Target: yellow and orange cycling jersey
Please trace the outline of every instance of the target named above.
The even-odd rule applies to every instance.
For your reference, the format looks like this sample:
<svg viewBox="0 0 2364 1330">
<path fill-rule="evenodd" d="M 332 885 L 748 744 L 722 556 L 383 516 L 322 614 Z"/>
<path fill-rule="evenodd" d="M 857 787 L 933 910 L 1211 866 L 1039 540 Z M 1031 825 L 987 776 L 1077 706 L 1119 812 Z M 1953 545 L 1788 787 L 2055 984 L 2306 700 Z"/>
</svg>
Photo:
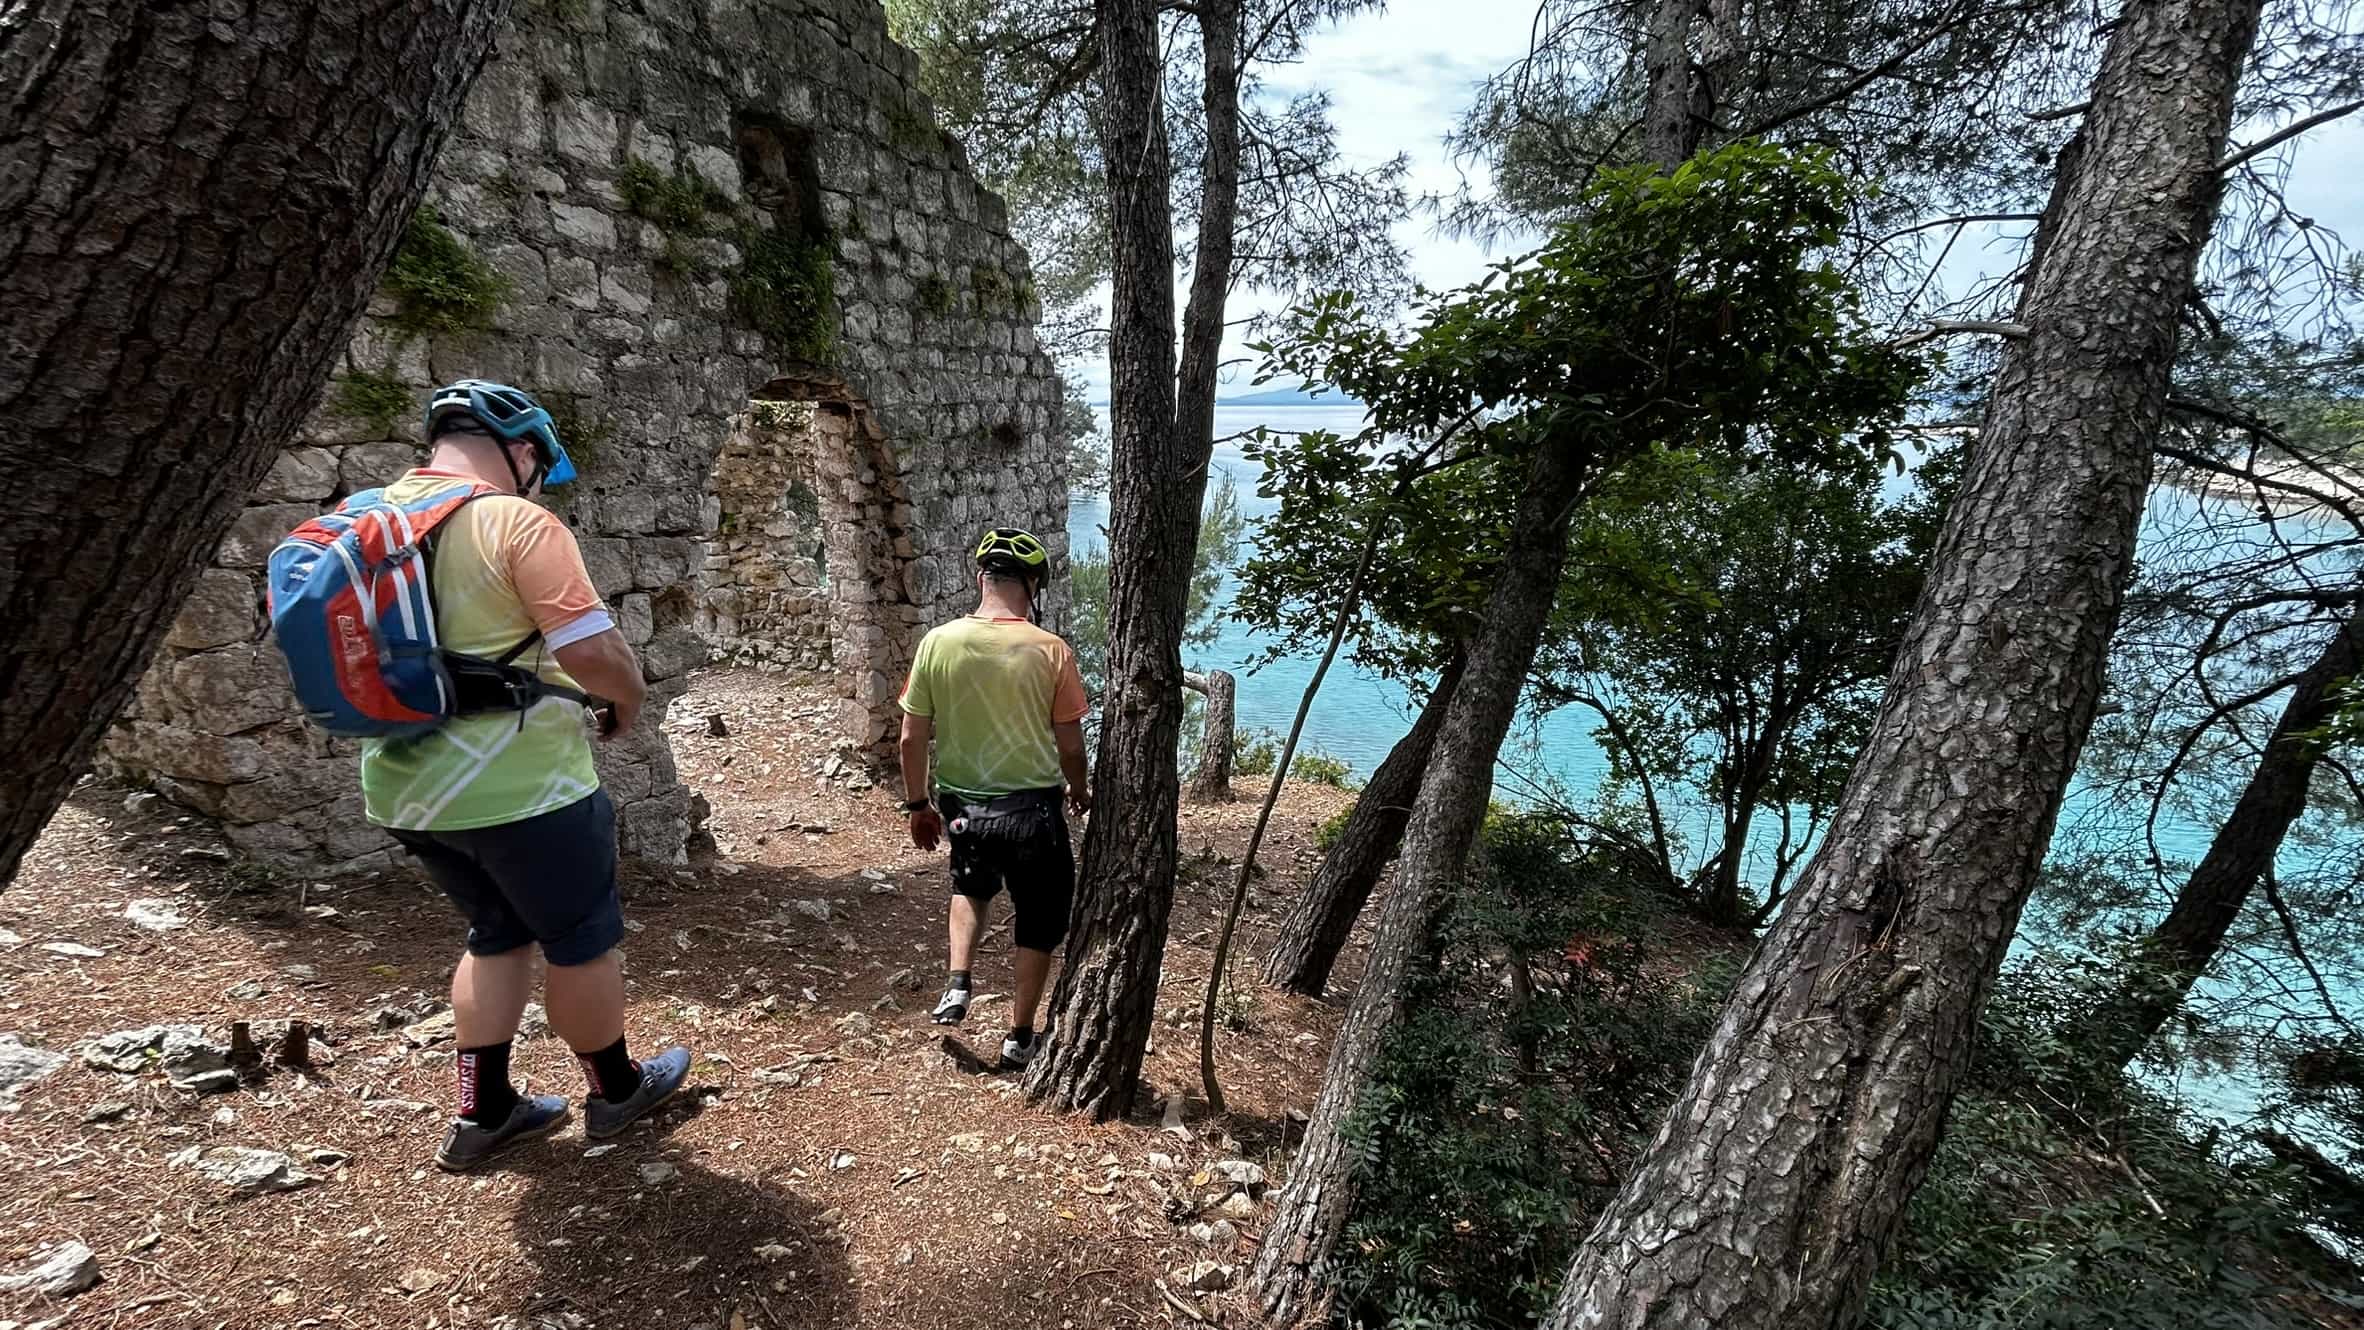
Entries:
<svg viewBox="0 0 2364 1330">
<path fill-rule="evenodd" d="M 364 741 L 361 782 L 367 814 L 376 824 L 410 830 L 463 830 L 517 821 L 567 806 L 599 786 L 581 706 L 563 698 L 544 697 L 528 709 L 459 717 L 416 739 Z M 555 515 L 520 497 L 493 494 L 467 503 L 436 532 L 432 586 L 440 644 L 448 651 L 497 659 L 538 630 L 542 637 L 514 662 L 555 686 L 578 687 L 554 659 L 553 650 L 614 627 L 591 581 L 574 535 Z M 400 502 L 438 487 L 472 483 L 466 476 L 417 468 L 387 487 L 388 498 Z"/>
</svg>

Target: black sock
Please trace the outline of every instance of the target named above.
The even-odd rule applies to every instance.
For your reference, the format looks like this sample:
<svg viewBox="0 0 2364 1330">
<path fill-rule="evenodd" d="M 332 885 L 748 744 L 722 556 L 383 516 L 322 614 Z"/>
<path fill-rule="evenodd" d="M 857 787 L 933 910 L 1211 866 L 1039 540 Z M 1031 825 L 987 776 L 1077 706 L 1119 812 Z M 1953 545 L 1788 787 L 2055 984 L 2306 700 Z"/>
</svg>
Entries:
<svg viewBox="0 0 2364 1330">
<path fill-rule="evenodd" d="M 947 985 L 948 989 L 968 990 L 972 989 L 971 976 L 968 970 L 962 969 L 950 971 Z"/>
<path fill-rule="evenodd" d="M 504 1041 L 497 1044 L 459 1050 L 456 1056 L 459 1116 L 480 1126 L 497 1127 L 506 1121 L 520 1098 L 510 1080 L 510 1064 L 513 1041 Z"/>
<path fill-rule="evenodd" d="M 619 1103 L 631 1097 L 640 1088 L 641 1076 L 639 1066 L 627 1055 L 625 1038 L 620 1037 L 607 1048 L 590 1053 L 576 1052 L 593 1096 L 612 1103 Z"/>
<path fill-rule="evenodd" d="M 1030 1025 L 1026 1027 L 1014 1027 L 1009 1034 L 1009 1038 L 1023 1048 L 1031 1047 L 1036 1037 L 1036 1033 Z"/>
</svg>

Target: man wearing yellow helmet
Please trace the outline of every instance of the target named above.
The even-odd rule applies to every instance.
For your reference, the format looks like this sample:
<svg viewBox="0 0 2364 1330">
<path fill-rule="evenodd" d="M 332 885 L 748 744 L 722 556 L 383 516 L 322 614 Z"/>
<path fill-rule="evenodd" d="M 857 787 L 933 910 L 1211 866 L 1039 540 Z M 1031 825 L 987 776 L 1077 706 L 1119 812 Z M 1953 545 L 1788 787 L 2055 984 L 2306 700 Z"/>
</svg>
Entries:
<svg viewBox="0 0 2364 1330">
<path fill-rule="evenodd" d="M 949 910 L 949 982 L 933 1016 L 940 1025 L 962 1021 L 971 998 L 970 966 L 992 898 L 1006 888 L 1011 896 L 1017 979 L 1011 1027 L 1001 1050 L 1004 1068 L 1024 1066 L 1037 1044 L 1033 1024 L 1055 951 L 1066 934 L 1074 877 L 1072 850 L 1061 802 L 1080 815 L 1090 807 L 1082 728 L 1089 706 L 1074 651 L 1033 622 L 1049 555 L 1037 537 L 1016 528 L 993 528 L 976 548 L 980 599 L 976 612 L 933 629 L 922 639 L 902 698 L 901 760 L 911 838 L 919 849 L 932 851 L 948 831 L 953 885 Z"/>
</svg>

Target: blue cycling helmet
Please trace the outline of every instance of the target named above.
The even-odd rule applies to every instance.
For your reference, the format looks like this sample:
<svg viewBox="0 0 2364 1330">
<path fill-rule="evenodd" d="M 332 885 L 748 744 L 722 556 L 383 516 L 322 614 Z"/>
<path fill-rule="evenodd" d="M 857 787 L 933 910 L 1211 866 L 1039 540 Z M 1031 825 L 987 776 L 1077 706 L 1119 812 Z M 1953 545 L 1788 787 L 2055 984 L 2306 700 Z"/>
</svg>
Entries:
<svg viewBox="0 0 2364 1330">
<path fill-rule="evenodd" d="M 519 477 L 511 467 L 520 493 L 529 492 L 536 481 L 545 489 L 562 486 L 576 480 L 576 471 L 559 438 L 552 416 L 530 394 L 511 386 L 478 379 L 462 379 L 433 392 L 426 410 L 426 438 L 434 440 L 439 423 L 455 415 L 469 416 L 494 435 L 505 440 L 529 439 L 534 445 L 539 463 L 533 477 Z"/>
</svg>

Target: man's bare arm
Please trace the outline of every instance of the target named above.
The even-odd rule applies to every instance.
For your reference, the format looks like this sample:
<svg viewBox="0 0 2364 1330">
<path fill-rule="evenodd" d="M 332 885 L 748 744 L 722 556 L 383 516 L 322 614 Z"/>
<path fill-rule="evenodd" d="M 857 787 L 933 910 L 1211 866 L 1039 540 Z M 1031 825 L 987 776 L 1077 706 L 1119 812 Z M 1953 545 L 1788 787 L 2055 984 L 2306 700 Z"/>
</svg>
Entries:
<svg viewBox="0 0 2364 1330">
<path fill-rule="evenodd" d="M 587 693 L 614 704 L 616 722 L 612 734 L 622 734 L 633 727 L 646 699 L 646 686 L 639 661 L 619 630 L 613 628 L 555 649 L 554 654 L 559 664 Z"/>
<path fill-rule="evenodd" d="M 1071 806 L 1078 812 L 1088 811 L 1091 801 L 1082 722 L 1054 723 L 1054 733 Z"/>
</svg>

